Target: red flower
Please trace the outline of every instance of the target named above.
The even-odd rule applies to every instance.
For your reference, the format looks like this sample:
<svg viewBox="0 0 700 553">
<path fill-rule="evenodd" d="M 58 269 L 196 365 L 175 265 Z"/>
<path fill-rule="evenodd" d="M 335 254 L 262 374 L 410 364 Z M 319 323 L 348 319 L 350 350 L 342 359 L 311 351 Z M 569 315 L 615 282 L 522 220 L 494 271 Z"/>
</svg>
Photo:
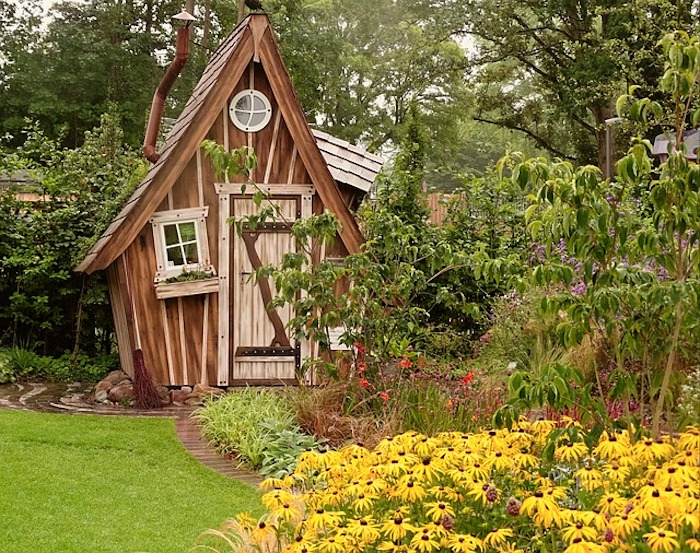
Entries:
<svg viewBox="0 0 700 553">
<path fill-rule="evenodd" d="M 357 370 L 359 374 L 364 374 L 365 371 L 367 367 L 367 364 L 365 363 L 359 363 L 357 366 Z"/>
<path fill-rule="evenodd" d="M 386 392 L 381 392 L 380 394 L 379 392 L 379 396 L 384 402 L 388 401 L 390 397 L 388 393 Z"/>
<path fill-rule="evenodd" d="M 473 371 L 470 371 L 463 377 L 461 381 L 463 385 L 468 386 L 473 381 L 473 377 L 474 377 Z"/>
<path fill-rule="evenodd" d="M 363 355 L 365 352 L 366 351 L 364 346 L 359 342 L 355 342 L 353 345 L 356 350 L 358 355 Z"/>
<path fill-rule="evenodd" d="M 412 367 L 413 365 L 412 361 L 405 357 L 400 360 L 398 364 L 400 369 L 408 369 Z"/>
<path fill-rule="evenodd" d="M 359 385 L 364 389 L 366 389 L 370 387 L 371 386 L 370 382 L 366 379 L 365 378 L 361 378 L 360 380 L 359 378 Z"/>
</svg>

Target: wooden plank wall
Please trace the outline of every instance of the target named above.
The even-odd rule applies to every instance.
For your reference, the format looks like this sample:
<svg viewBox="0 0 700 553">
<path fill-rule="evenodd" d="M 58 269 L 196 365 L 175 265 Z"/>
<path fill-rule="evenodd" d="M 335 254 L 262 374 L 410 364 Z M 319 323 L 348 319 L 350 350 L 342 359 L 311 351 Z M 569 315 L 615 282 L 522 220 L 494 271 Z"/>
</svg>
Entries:
<svg viewBox="0 0 700 553">
<path fill-rule="evenodd" d="M 115 262 L 117 279 L 120 284 L 117 300 L 124 306 L 124 314 L 121 333 L 128 332 L 130 348 L 142 348 L 147 367 L 157 382 L 167 385 L 195 384 L 200 382 L 212 385 L 219 385 L 220 343 L 220 320 L 230 325 L 232 321 L 231 304 L 236 298 L 228 297 L 223 304 L 228 313 L 219 313 L 221 306 L 218 292 L 163 300 L 156 299 L 153 281 L 156 265 L 152 225 L 147 224 L 120 258 Z M 258 166 L 254 175 L 258 183 L 284 184 L 311 184 L 311 179 L 291 136 L 261 65 L 251 63 L 240 82 L 235 86 L 206 138 L 234 148 L 247 144 L 253 147 L 258 158 Z M 185 208 L 208 205 L 207 230 L 211 263 L 218 273 L 230 271 L 234 253 L 230 234 L 222 241 L 219 228 L 226 228 L 227 234 L 234 231 L 220 225 L 220 201 L 213 184 L 221 181 L 214 173 L 212 165 L 199 149 L 192 157 L 157 211 Z M 262 91 L 271 101 L 273 113 L 271 122 L 258 133 L 246 133 L 233 126 L 228 115 L 228 104 L 236 93 L 250 86 Z M 227 247 L 228 267 L 224 268 L 221 263 L 220 243 Z M 313 200 L 313 211 L 318 214 L 324 208 L 316 195 Z M 230 354 L 223 351 L 226 365 L 230 365 Z M 233 182 L 241 182 L 241 178 L 235 178 Z"/>
</svg>

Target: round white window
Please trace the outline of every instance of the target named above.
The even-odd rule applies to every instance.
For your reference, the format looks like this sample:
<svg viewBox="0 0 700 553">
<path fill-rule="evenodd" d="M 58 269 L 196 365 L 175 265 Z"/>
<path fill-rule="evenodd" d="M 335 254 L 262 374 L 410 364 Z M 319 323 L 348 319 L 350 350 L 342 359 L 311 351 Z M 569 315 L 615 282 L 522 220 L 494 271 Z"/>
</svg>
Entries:
<svg viewBox="0 0 700 553">
<path fill-rule="evenodd" d="M 234 96 L 229 107 L 229 115 L 234 125 L 238 128 L 246 132 L 255 132 L 264 128 L 270 121 L 272 112 L 271 105 L 267 97 L 257 90 L 249 89 L 240 92 Z"/>
</svg>

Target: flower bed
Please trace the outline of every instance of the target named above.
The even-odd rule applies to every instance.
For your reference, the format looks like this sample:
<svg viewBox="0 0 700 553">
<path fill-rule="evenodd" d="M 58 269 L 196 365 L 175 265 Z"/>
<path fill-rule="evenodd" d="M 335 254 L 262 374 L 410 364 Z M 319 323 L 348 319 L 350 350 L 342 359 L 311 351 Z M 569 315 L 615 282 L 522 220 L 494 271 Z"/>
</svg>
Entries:
<svg viewBox="0 0 700 553">
<path fill-rule="evenodd" d="M 491 430 L 472 434 L 444 433 L 431 438 L 417 433 L 407 433 L 383 440 L 373 451 L 353 444 L 337 451 L 303 453 L 294 474 L 283 479 L 269 479 L 263 484 L 272 490 L 262 498 L 269 512 L 257 521 L 244 516 L 229 525 L 229 537 L 236 536 L 241 552 L 257 546 L 266 551 L 342 553 L 385 551 L 430 553 L 434 551 L 471 552 L 563 551 L 567 553 L 607 551 L 670 552 L 700 551 L 700 431 L 692 428 L 675 438 L 631 440 L 627 432 L 602 435 L 601 439 L 584 443 L 585 431 L 571 422 L 563 430 L 550 421 L 521 422 L 515 430 Z"/>
</svg>

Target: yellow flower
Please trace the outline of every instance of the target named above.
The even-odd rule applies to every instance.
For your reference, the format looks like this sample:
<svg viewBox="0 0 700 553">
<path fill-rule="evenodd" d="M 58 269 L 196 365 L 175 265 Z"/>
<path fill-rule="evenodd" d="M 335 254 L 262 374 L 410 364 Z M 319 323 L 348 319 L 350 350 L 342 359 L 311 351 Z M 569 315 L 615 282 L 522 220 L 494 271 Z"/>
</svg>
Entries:
<svg viewBox="0 0 700 553">
<path fill-rule="evenodd" d="M 318 540 L 318 551 L 321 553 L 345 553 L 348 548 L 347 538 L 339 535 L 331 535 Z"/>
<path fill-rule="evenodd" d="M 616 493 L 609 493 L 604 495 L 598 502 L 598 506 L 601 512 L 611 514 L 616 514 L 624 510 L 628 503 L 627 499 L 622 497 Z"/>
<path fill-rule="evenodd" d="M 307 517 L 306 523 L 309 528 L 317 530 L 320 530 L 337 527 L 343 514 L 339 512 L 335 512 L 327 511 L 320 507 Z"/>
<path fill-rule="evenodd" d="M 385 522 L 381 527 L 381 532 L 390 540 L 394 542 L 398 541 L 407 535 L 408 532 L 415 532 L 416 528 L 409 523 L 408 520 L 403 517 L 403 515 L 397 512 L 392 519 Z"/>
<path fill-rule="evenodd" d="M 653 531 L 643 535 L 647 539 L 647 543 L 654 553 L 661 551 L 665 553 L 669 553 L 675 549 L 680 548 L 679 543 L 676 538 L 678 537 L 676 533 L 656 526 L 652 526 Z"/>
<path fill-rule="evenodd" d="M 429 526 L 425 526 L 417 531 L 411 539 L 410 544 L 413 548 L 423 553 L 425 553 L 439 549 L 440 545 L 436 538 L 437 537 L 433 529 Z"/>
<path fill-rule="evenodd" d="M 454 509 L 448 504 L 444 502 L 429 502 L 424 504 L 424 507 L 428 508 L 425 514 L 429 518 L 434 522 L 438 522 L 442 520 L 445 515 L 452 517 L 456 516 L 455 515 Z"/>
<path fill-rule="evenodd" d="M 483 548 L 484 542 L 477 537 L 467 534 L 452 534 L 447 541 L 447 546 L 455 553 L 473 553 Z"/>
<path fill-rule="evenodd" d="M 603 468 L 603 474 L 606 479 L 612 481 L 616 483 L 620 483 L 624 482 L 629 478 L 631 471 L 628 467 L 619 465 L 619 463 L 615 462 Z"/>
<path fill-rule="evenodd" d="M 618 434 L 615 433 L 609 434 L 605 431 L 602 435 L 598 445 L 594 448 L 593 453 L 596 456 L 604 459 L 611 460 L 627 455 L 629 446 L 629 440 L 626 435 Z"/>
<path fill-rule="evenodd" d="M 579 479 L 581 487 L 588 491 L 594 491 L 603 486 L 603 477 L 600 471 L 588 465 L 574 472 L 574 477 Z"/>
<path fill-rule="evenodd" d="M 700 552 L 700 540 L 693 538 L 689 538 L 691 539 L 687 539 L 685 543 L 692 551 L 696 552 Z"/>
<path fill-rule="evenodd" d="M 513 467 L 513 462 L 510 458 L 505 455 L 500 451 L 496 451 L 495 453 L 486 457 L 483 462 L 483 465 L 486 470 L 500 470 L 509 469 Z"/>
<path fill-rule="evenodd" d="M 543 494 L 542 490 L 537 490 L 534 495 L 527 498 L 522 503 L 520 512 L 531 516 L 536 523 L 544 528 L 548 528 L 554 525 L 561 526 L 564 522 L 563 513 L 552 495 L 546 493 L 547 489 Z"/>
<path fill-rule="evenodd" d="M 615 533 L 625 538 L 640 528 L 642 524 L 642 520 L 634 514 L 630 513 L 611 517 L 609 524 Z"/>
<path fill-rule="evenodd" d="M 496 548 L 506 544 L 508 540 L 508 538 L 512 538 L 514 534 L 512 530 L 507 528 L 499 528 L 501 529 L 496 529 L 488 533 L 484 540 L 483 540 L 485 544 L 490 546 Z"/>
<path fill-rule="evenodd" d="M 697 455 L 700 455 L 700 428 L 692 426 L 689 426 L 679 437 L 677 443 L 678 449 L 693 452 Z"/>
<path fill-rule="evenodd" d="M 673 452 L 673 448 L 669 443 L 659 440 L 645 439 L 638 442 L 632 447 L 632 454 L 640 460 L 647 463 L 652 462 L 656 459 L 670 456 Z"/>
<path fill-rule="evenodd" d="M 582 442 L 573 442 L 569 441 L 561 447 L 556 448 L 554 455 L 556 460 L 567 462 L 576 462 L 588 453 L 588 447 Z"/>
<path fill-rule="evenodd" d="M 585 541 L 580 538 L 575 538 L 572 542 L 564 551 L 564 553 L 595 553 L 604 551 L 604 547 L 600 545 L 593 542 Z"/>
<path fill-rule="evenodd" d="M 598 534 L 597 530 L 581 523 L 574 524 L 576 525 L 566 527 L 562 531 L 562 536 L 565 541 L 572 543 L 576 539 L 590 541 L 597 539 Z"/>
<path fill-rule="evenodd" d="M 380 539 L 381 536 L 378 524 L 361 516 L 349 522 L 347 526 L 347 534 L 359 540 L 365 544 L 373 543 Z"/>
<path fill-rule="evenodd" d="M 373 506 L 374 501 L 379 498 L 377 495 L 370 493 L 359 493 L 355 499 L 352 503 L 352 505 L 356 512 L 358 513 L 370 510 Z"/>
<path fill-rule="evenodd" d="M 416 480 L 409 476 L 402 476 L 399 480 L 395 488 L 391 494 L 394 497 L 398 497 L 404 502 L 415 502 L 422 501 L 426 494 L 425 489 Z"/>
<path fill-rule="evenodd" d="M 440 464 L 439 459 L 436 459 L 429 456 L 424 456 L 419 462 L 412 466 L 412 469 L 417 477 L 428 483 L 432 482 L 438 479 L 442 471 L 439 466 Z"/>
</svg>

